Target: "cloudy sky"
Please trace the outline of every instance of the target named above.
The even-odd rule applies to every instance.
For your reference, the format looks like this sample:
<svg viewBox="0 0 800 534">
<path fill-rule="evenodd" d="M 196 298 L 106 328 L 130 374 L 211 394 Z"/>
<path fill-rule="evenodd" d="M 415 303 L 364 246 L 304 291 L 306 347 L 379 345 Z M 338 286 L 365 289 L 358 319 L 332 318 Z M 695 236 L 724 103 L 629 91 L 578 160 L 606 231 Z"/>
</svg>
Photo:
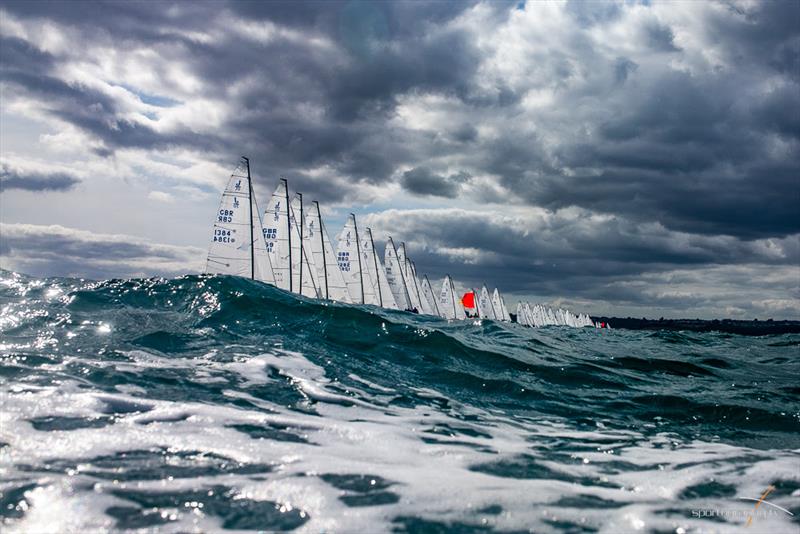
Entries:
<svg viewBox="0 0 800 534">
<path fill-rule="evenodd" d="M 800 12 L 799 2 L 407 2 L 208 2 L 144 3 L 0 2 L 0 193 L 2 267 L 37 275 L 111 276 L 173 275 L 202 269 L 220 192 L 241 154 L 249 155 L 262 205 L 280 176 L 323 206 L 333 235 L 351 210 L 379 236 L 405 241 L 420 270 L 435 279 L 448 272 L 465 285 L 498 285 L 510 301 L 521 298 L 567 305 L 589 313 L 660 317 L 799 318 L 800 314 Z"/>
</svg>

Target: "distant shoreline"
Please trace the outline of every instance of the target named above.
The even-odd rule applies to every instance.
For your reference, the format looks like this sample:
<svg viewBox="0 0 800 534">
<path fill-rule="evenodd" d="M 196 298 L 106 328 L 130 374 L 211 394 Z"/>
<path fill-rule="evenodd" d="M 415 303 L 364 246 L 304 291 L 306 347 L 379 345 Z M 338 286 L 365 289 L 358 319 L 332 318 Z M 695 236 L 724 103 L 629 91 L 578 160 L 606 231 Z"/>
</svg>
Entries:
<svg viewBox="0 0 800 534">
<path fill-rule="evenodd" d="M 596 316 L 591 316 L 591 320 L 611 323 L 612 328 L 620 328 L 636 330 L 685 330 L 699 332 L 710 332 L 714 331 L 751 336 L 776 335 L 794 333 L 800 333 L 800 321 L 792 320 L 745 320 L 723 319 L 704 320 L 698 319 L 665 319 L 627 318 Z"/>
</svg>

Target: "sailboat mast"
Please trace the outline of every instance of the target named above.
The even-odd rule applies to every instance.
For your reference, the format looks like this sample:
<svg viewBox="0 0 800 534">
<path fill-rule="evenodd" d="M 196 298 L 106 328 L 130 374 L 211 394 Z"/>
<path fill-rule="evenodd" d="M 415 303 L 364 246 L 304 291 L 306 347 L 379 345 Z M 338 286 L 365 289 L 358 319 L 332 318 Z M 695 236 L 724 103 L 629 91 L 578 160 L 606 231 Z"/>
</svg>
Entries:
<svg viewBox="0 0 800 534">
<path fill-rule="evenodd" d="M 452 280 L 452 278 L 447 274 L 447 278 L 450 285 L 452 301 L 453 305 L 453 310 L 454 318 L 458 317 L 457 316 L 456 310 L 455 295 L 455 291 L 454 286 Z"/>
<path fill-rule="evenodd" d="M 495 312 L 493 303 L 491 297 L 488 298 L 490 306 L 490 307 L 492 311 L 492 314 L 495 319 L 497 318 L 497 313 Z M 486 287 L 485 284 L 483 285 L 484 289 Z M 487 297 L 488 295 L 488 288 L 487 290 Z"/>
<path fill-rule="evenodd" d="M 416 292 L 417 298 L 421 306 L 422 301 L 421 300 L 421 296 L 417 282 L 416 270 L 413 262 L 407 258 L 406 259 L 409 265 L 409 272 L 411 273 L 412 279 L 414 283 L 414 287 Z"/>
<path fill-rule="evenodd" d="M 388 237 L 394 251 L 395 257 L 398 260 L 397 263 L 400 268 L 400 276 L 403 283 L 404 290 L 408 305 L 410 306 L 412 305 L 411 301 L 410 296 L 403 272 L 405 266 L 399 265 L 399 258 L 397 252 L 397 250 L 391 237 Z"/>
<path fill-rule="evenodd" d="M 254 237 L 253 216 L 253 189 L 252 185 L 249 161 L 248 157 L 242 156 L 242 159 L 246 162 L 248 185 L 249 214 L 250 230 L 250 244 L 251 266 L 251 279 L 255 279 L 255 262 L 254 245 L 255 241 Z"/>
<path fill-rule="evenodd" d="M 289 258 L 288 267 L 289 287 L 289 291 L 292 292 L 293 290 L 292 264 L 291 227 L 291 223 L 289 199 L 288 186 L 288 181 L 284 178 L 280 179 L 284 182 L 285 190 L 285 203 L 287 214 L 287 226 L 288 240 Z"/>
<path fill-rule="evenodd" d="M 299 228 L 300 244 L 300 262 L 299 285 L 299 291 L 302 295 L 303 287 L 303 262 L 304 256 L 303 241 L 303 233 L 304 229 L 303 226 L 304 222 L 303 213 L 303 204 L 302 193 L 296 193 L 300 201 L 300 220 L 298 224 Z"/>
<path fill-rule="evenodd" d="M 439 299 L 436 299 L 434 293 L 433 295 L 433 290 L 429 280 L 426 274 L 424 276 L 424 283 L 427 283 L 427 286 L 434 304 L 434 310 L 437 315 L 441 315 L 440 314 L 438 307 L 438 303 L 436 301 Z"/>
<path fill-rule="evenodd" d="M 379 300 L 379 306 L 383 307 L 381 287 L 380 286 L 380 272 L 379 274 L 377 255 L 375 250 L 373 238 L 371 230 L 368 226 L 367 231 L 369 236 L 372 253 L 375 267 Z"/>
<path fill-rule="evenodd" d="M 361 263 L 360 248 L 360 244 L 357 227 L 356 219 L 355 215 L 351 213 L 350 215 L 353 217 L 354 228 L 355 234 L 357 253 L 359 269 L 359 274 L 361 289 L 361 304 L 365 304 L 364 289 L 363 276 L 363 272 Z"/>
<path fill-rule="evenodd" d="M 322 257 L 323 267 L 325 282 L 325 298 L 329 299 L 328 281 L 327 264 L 325 252 L 325 241 L 323 233 L 324 229 L 322 220 L 318 201 L 313 201 L 316 207 L 319 224 L 319 232 L 322 251 Z"/>
</svg>

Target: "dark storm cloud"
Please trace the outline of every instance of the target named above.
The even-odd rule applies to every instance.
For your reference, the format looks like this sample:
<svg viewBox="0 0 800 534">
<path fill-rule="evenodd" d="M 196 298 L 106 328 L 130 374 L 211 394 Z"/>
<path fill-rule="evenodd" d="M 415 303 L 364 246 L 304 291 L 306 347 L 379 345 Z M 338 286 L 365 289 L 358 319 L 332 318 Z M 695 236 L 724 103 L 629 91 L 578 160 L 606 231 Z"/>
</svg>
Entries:
<svg viewBox="0 0 800 534">
<path fill-rule="evenodd" d="M 240 112 L 231 118 L 222 136 L 209 132 L 157 132 L 146 125 L 126 120 L 113 101 L 92 89 L 62 82 L 43 74 L 64 58 L 47 57 L 37 65 L 4 53 L 3 63 L 8 66 L 4 78 L 26 92 L 28 96 L 49 100 L 46 111 L 102 140 L 109 149 L 129 147 L 157 150 L 180 146 L 223 154 L 232 151 L 256 151 L 285 170 L 302 169 L 324 163 L 362 180 L 387 181 L 398 163 L 409 156 L 405 151 L 391 148 L 392 139 L 384 133 L 381 146 L 375 146 L 374 130 L 383 128 L 378 119 L 386 119 L 395 106 L 395 97 L 411 90 L 464 93 L 479 61 L 468 34 L 460 30 L 425 32 L 430 24 L 450 20 L 471 4 L 460 2 L 420 2 L 412 5 L 333 2 L 291 3 L 163 4 L 156 10 L 151 2 L 128 3 L 117 12 L 117 3 L 71 3 L 67 10 L 62 3 L 10 3 L 5 6 L 15 15 L 31 20 L 51 19 L 78 30 L 87 42 L 109 40 L 161 48 L 164 58 L 187 65 L 204 81 L 206 95 L 224 98 L 231 83 L 254 75 L 260 82 L 238 95 Z M 195 41 L 182 30 L 202 32 L 210 19 L 227 11 L 243 16 L 242 23 L 274 22 L 331 40 L 336 50 L 320 50 L 307 43 L 275 39 L 255 43 L 233 30 L 213 42 Z M 310 120 L 295 112 L 297 104 L 306 102 L 320 107 L 325 113 Z M 23 77 L 25 70 L 38 76 Z"/>
<path fill-rule="evenodd" d="M 674 35 L 671 28 L 657 23 L 651 23 L 646 26 L 645 30 L 647 37 L 647 44 L 652 48 L 658 51 L 665 51 L 670 52 L 679 50 L 674 43 Z"/>
<path fill-rule="evenodd" d="M 43 172 L 23 171 L 12 168 L 6 164 L 0 164 L 0 191 L 4 190 L 15 189 L 29 191 L 66 191 L 71 189 L 80 182 L 80 179 L 68 173 L 60 172 L 45 173 Z"/>
<path fill-rule="evenodd" d="M 517 291 L 532 290 L 632 302 L 638 297 L 666 303 L 681 296 L 644 293 L 631 280 L 677 269 L 706 269 L 710 266 L 763 265 L 787 267 L 800 226 L 800 25 L 800 2 L 766 2 L 748 6 L 702 3 L 686 4 L 683 18 L 658 3 L 569 2 L 565 4 L 502 2 L 275 2 L 196 3 L 116 2 L 4 2 L 1 9 L 28 28 L 26 36 L 4 34 L 0 49 L 0 76 L 5 94 L 43 115 L 78 128 L 94 142 L 85 149 L 104 156 L 129 148 L 158 157 L 166 150 L 186 150 L 222 164 L 243 153 L 251 156 L 260 190 L 271 187 L 278 176 L 285 176 L 310 199 L 347 204 L 378 184 L 451 205 L 462 203 L 548 209 L 552 219 L 536 233 L 504 228 L 509 224 L 475 216 L 452 220 L 426 215 L 439 226 L 412 227 L 400 216 L 393 231 L 433 235 L 417 256 L 420 267 L 477 281 L 488 268 Z M 163 121 L 157 105 L 144 110 L 103 85 L 129 89 L 131 101 L 170 103 L 172 111 L 202 99 L 207 107 Z M 147 55 L 147 62 L 112 68 L 137 54 Z M 64 31 L 59 39 L 39 39 L 47 27 Z M 473 250 L 475 257 L 460 256 L 454 250 Z M 208 115 L 219 120 L 195 123 Z"/>
<path fill-rule="evenodd" d="M 634 220 L 658 220 L 676 229 L 757 237 L 795 233 L 800 222 L 789 214 L 796 197 L 783 177 L 798 170 L 797 149 L 774 161 L 772 136 L 796 144 L 800 134 L 798 113 L 785 112 L 800 107 L 796 73 L 798 62 L 797 29 L 798 7 L 790 3 L 767 3 L 744 15 L 727 10 L 703 11 L 706 35 L 722 44 L 738 71 L 704 75 L 663 66 L 645 73 L 635 59 L 618 55 L 603 63 L 580 30 L 621 22 L 625 8 L 615 4 L 568 3 L 567 10 L 579 24 L 568 41 L 573 50 L 556 49 L 540 56 L 543 79 L 531 78 L 530 87 L 511 87 L 505 78 L 485 79 L 478 70 L 488 58 L 476 45 L 476 28 L 448 23 L 474 7 L 467 3 L 241 2 L 212 4 L 90 3 L 11 2 L 5 8 L 26 20 L 51 19 L 75 31 L 88 43 L 112 40 L 156 48 L 168 62 L 185 65 L 203 84 L 204 95 L 228 99 L 231 83 L 252 78 L 230 104 L 237 111 L 216 131 L 160 130 L 126 118 L 115 99 L 94 89 L 60 80 L 50 72 L 68 57 L 55 57 L 19 39 L 6 39 L 2 47 L 3 79 L 46 103 L 45 110 L 102 141 L 101 154 L 125 147 L 158 150 L 182 146 L 211 153 L 221 162 L 230 151 L 259 154 L 275 172 L 303 174 L 320 165 L 358 181 L 379 183 L 404 176 L 397 167 L 425 168 L 433 152 L 425 149 L 427 132 L 407 133 L 388 125 L 403 94 L 441 94 L 463 102 L 467 113 L 442 133 L 456 143 L 437 147 L 458 156 L 463 149 L 457 143 L 477 143 L 467 173 L 497 175 L 509 198 L 535 205 L 558 207 L 574 205 L 621 214 Z M 594 98 L 594 105 L 577 107 L 565 123 L 556 118 L 526 118 L 519 108 L 526 90 L 574 79 L 584 62 L 594 70 L 607 68 L 614 86 L 583 84 L 578 90 L 564 86 L 558 108 Z M 683 51 L 675 42 L 675 31 L 664 21 L 646 16 L 634 34 L 643 48 L 678 57 Z M 235 27 L 206 41 L 192 36 L 207 29 L 210 21 L 229 12 L 241 24 L 270 24 L 263 39 L 255 41 Z M 470 110 L 505 109 L 511 119 L 497 137 L 480 140 Z M 505 25 L 516 5 L 496 3 L 483 14 L 486 31 Z M 742 92 L 740 84 L 754 83 L 751 73 L 786 75 L 771 91 Z M 427 190 L 451 198 L 457 191 L 432 175 Z M 588 121 L 595 133 L 589 137 L 569 127 Z M 545 145 L 539 131 L 559 134 L 558 143 Z M 280 38 L 279 29 L 301 32 L 302 39 Z M 600 169 L 585 180 L 574 168 Z M 762 200 L 753 190 L 774 190 L 773 198 Z M 524 127 L 530 120 L 542 123 L 536 132 Z M 418 183 L 409 190 L 423 192 L 427 186 Z M 315 38 L 326 40 L 329 45 L 314 46 Z"/>
<path fill-rule="evenodd" d="M 24 92 L 25 97 L 37 99 L 44 103 L 46 112 L 91 134 L 112 148 L 127 147 L 154 149 L 176 146 L 191 146 L 198 149 L 209 149 L 218 139 L 212 134 L 199 135 L 189 131 L 164 135 L 143 124 L 122 118 L 118 104 L 112 97 L 100 91 L 75 83 L 69 83 L 45 73 L 58 61 L 52 54 L 38 51 L 29 43 L 18 38 L 1 37 L 0 42 L 0 80 L 19 91 Z"/>
<path fill-rule="evenodd" d="M 404 172 L 400 183 L 404 189 L 414 194 L 423 196 L 427 195 L 453 198 L 457 196 L 460 189 L 460 185 L 471 177 L 464 172 L 447 176 L 436 174 L 426 167 L 419 167 Z"/>
</svg>

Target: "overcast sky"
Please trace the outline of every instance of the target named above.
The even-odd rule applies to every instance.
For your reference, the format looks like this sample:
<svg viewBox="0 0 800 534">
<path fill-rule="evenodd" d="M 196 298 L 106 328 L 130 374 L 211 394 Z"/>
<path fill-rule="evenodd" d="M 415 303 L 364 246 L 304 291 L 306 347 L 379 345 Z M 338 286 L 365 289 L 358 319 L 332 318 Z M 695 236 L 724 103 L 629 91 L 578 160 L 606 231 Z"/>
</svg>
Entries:
<svg viewBox="0 0 800 534">
<path fill-rule="evenodd" d="M 104 277 L 181 274 L 202 269 L 220 193 L 240 155 L 249 155 L 262 207 L 280 175 L 289 178 L 290 188 L 322 203 L 331 234 L 336 234 L 350 210 L 382 240 L 388 235 L 406 243 L 419 271 L 436 280 L 449 272 L 464 285 L 497 285 L 508 298 L 568 305 L 577 312 L 658 317 L 799 318 L 800 306 L 800 2 L 443 2 L 249 2 L 105 3 L 0 1 L 0 183 L 2 267 L 37 275 Z"/>
</svg>

